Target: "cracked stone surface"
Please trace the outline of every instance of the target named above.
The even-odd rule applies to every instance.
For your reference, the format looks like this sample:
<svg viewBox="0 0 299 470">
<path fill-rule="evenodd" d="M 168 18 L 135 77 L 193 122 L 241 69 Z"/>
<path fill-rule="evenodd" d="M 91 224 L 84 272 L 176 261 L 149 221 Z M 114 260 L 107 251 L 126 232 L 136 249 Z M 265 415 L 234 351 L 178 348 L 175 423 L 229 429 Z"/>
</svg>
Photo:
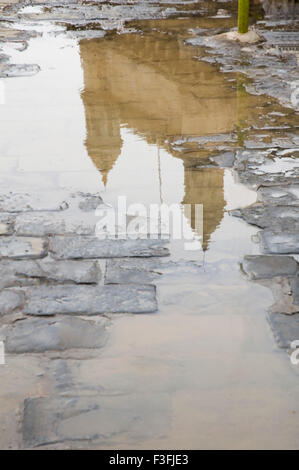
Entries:
<svg viewBox="0 0 299 470">
<path fill-rule="evenodd" d="M 105 313 L 143 313 L 154 312 L 157 310 L 156 291 L 154 286 L 114 285 L 96 286 L 98 287 L 87 286 L 83 286 L 63 285 L 65 286 L 40 286 L 28 287 L 24 292 L 26 299 L 26 303 L 23 310 L 25 314 L 36 315 L 51 315 L 58 314 L 81 315 L 95 315 Z"/>
<path fill-rule="evenodd" d="M 285 320 L 287 321 L 286 316 L 292 315 L 299 312 L 299 305 L 295 301 L 292 290 L 292 278 L 282 277 L 277 276 L 270 280 L 260 280 L 259 282 L 267 287 L 271 289 L 274 299 L 274 304 L 270 306 L 269 312 L 281 314 L 285 314 Z"/>
<path fill-rule="evenodd" d="M 2 78 L 13 77 L 30 77 L 35 75 L 40 71 L 40 67 L 38 65 L 34 64 L 0 64 L 0 77 Z"/>
<path fill-rule="evenodd" d="M 0 289 L 8 287 L 17 287 L 35 284 L 42 281 L 65 282 L 72 282 L 80 284 L 91 284 L 98 283 L 101 278 L 101 270 L 97 261 L 82 260 L 78 261 L 74 260 L 58 261 L 48 257 L 41 260 L 0 260 Z"/>
<path fill-rule="evenodd" d="M 11 215 L 7 214 L 0 213 L 0 236 L 3 235 L 12 235 L 14 231 L 14 225 L 15 219 Z"/>
<path fill-rule="evenodd" d="M 268 206 L 262 205 L 256 205 L 243 209 L 239 209 L 232 212 L 233 216 L 240 217 L 250 224 L 255 225 L 261 228 L 270 228 L 283 231 L 283 230 L 294 231 L 299 230 L 299 207 L 279 206 L 278 205 L 272 206 Z"/>
<path fill-rule="evenodd" d="M 296 105 L 291 101 L 292 91 L 292 82 L 297 81 L 299 77 L 296 56 L 292 51 L 287 51 L 282 47 L 278 47 L 277 38 L 278 31 L 267 31 L 263 29 L 262 25 L 256 25 L 255 30 L 260 35 L 267 40 L 260 44 L 250 44 L 245 46 L 234 42 L 221 39 L 221 35 L 210 35 L 212 33 L 200 34 L 196 37 L 187 40 L 187 43 L 193 46 L 199 46 L 204 47 L 207 55 L 206 60 L 219 65 L 221 71 L 225 73 L 234 72 L 240 72 L 253 80 L 244 86 L 249 93 L 258 95 L 267 94 L 279 100 L 281 104 L 296 108 Z M 298 46 L 298 33 L 285 30 L 280 36 L 284 41 L 286 45 L 291 41 L 293 45 Z M 288 82 L 284 79 L 288 76 Z"/>
<path fill-rule="evenodd" d="M 162 240 L 145 239 L 131 240 L 120 240 L 100 239 L 96 237 L 81 236 L 79 237 L 63 237 L 55 236 L 50 242 L 50 251 L 56 259 L 85 259 L 102 258 L 137 257 L 168 256 L 169 252 L 165 246 L 166 242 Z"/>
<path fill-rule="evenodd" d="M 258 189 L 258 197 L 259 201 L 269 204 L 274 205 L 297 206 L 299 206 L 299 184 L 297 185 L 282 186 L 268 187 L 262 187 Z"/>
<path fill-rule="evenodd" d="M 17 216 L 15 226 L 15 231 L 18 236 L 34 236 L 63 235 L 73 234 L 80 235 L 93 235 L 95 232 L 96 224 L 98 220 L 94 214 L 68 215 L 61 213 L 46 213 L 28 213 Z"/>
<path fill-rule="evenodd" d="M 14 263 L 10 263 L 10 266 L 16 278 L 21 278 L 19 277 L 45 279 L 60 282 L 68 282 L 72 281 L 79 284 L 89 284 L 98 283 L 101 277 L 100 267 L 96 261 L 87 261 L 83 260 L 79 261 L 71 260 L 61 261 L 57 261 L 50 258 L 46 258 L 39 261 L 19 261 Z M 0 273 L 2 266 L 0 262 Z"/>
<path fill-rule="evenodd" d="M 99 205 L 103 203 L 103 200 L 100 196 L 96 195 L 87 195 L 86 197 L 79 202 L 79 209 L 80 209 L 84 212 L 89 212 L 93 211 L 97 209 Z"/>
<path fill-rule="evenodd" d="M 259 233 L 262 249 L 264 253 L 273 254 L 295 254 L 299 253 L 299 232 L 289 232 L 285 231 L 279 232 L 275 232 L 271 230 L 265 230 Z"/>
<path fill-rule="evenodd" d="M 15 237 L 4 237 L 0 238 L 0 258 L 21 259 L 35 259 L 42 258 L 46 256 L 48 251 L 48 242 L 46 239 L 30 237 Z"/>
<path fill-rule="evenodd" d="M 289 349 L 291 342 L 299 338 L 299 313 L 286 318 L 284 314 L 274 313 L 268 316 L 268 320 L 276 340 L 278 346 L 284 349 Z"/>
<path fill-rule="evenodd" d="M 287 256 L 267 256 L 254 255 L 250 256 L 245 256 L 243 263 L 243 268 L 245 272 L 249 275 L 251 279 L 255 280 L 260 279 L 265 279 L 272 278 L 276 276 L 295 276 L 298 270 L 298 264 L 294 258 Z"/>
<path fill-rule="evenodd" d="M 13 213 L 23 212 L 30 211 L 59 211 L 65 209 L 66 205 L 64 199 L 67 195 L 67 192 L 42 192 L 33 194 L 25 193 L 14 193 L 10 192 L 9 194 L 5 193 L 0 195 L 0 211 L 4 212 Z"/>
<path fill-rule="evenodd" d="M 7 291 L 3 290 L 5 291 L 0 292 L 0 317 L 7 314 L 11 313 L 15 310 L 22 307 L 24 304 L 24 296 L 22 293 L 18 292 L 11 291 Z"/>
<path fill-rule="evenodd" d="M 296 305 L 299 305 L 299 276 L 297 272 L 297 276 L 293 279 L 291 286 L 292 286 L 292 292 L 294 299 L 294 303 L 295 301 Z"/>
<path fill-rule="evenodd" d="M 31 318 L 16 322 L 15 324 L 6 328 L 0 329 L 0 335 L 5 339 L 6 352 L 16 354 L 27 353 L 40 353 L 48 351 L 63 351 L 71 349 L 93 349 L 102 348 L 106 343 L 108 336 L 107 328 L 108 324 L 107 320 L 103 319 L 97 322 L 70 317 L 49 319 L 39 318 Z"/>
<path fill-rule="evenodd" d="M 105 277 L 105 284 L 112 284 L 125 283 L 136 284 L 150 284 L 161 276 L 161 271 L 163 268 L 163 262 L 159 259 L 127 259 L 113 259 L 107 261 Z"/>
<path fill-rule="evenodd" d="M 76 442 L 84 447 L 84 441 L 107 442 L 114 436 L 121 435 L 125 430 L 131 442 L 136 443 L 146 435 L 162 437 L 170 422 L 170 411 L 166 394 L 156 392 L 155 397 L 149 397 L 146 393 L 140 394 L 134 394 L 107 397 L 96 394 L 90 397 L 79 396 L 26 398 L 24 405 L 24 414 L 22 430 L 24 440 L 26 447 L 35 447 L 60 442 Z M 131 409 L 135 410 L 132 415 Z"/>
</svg>

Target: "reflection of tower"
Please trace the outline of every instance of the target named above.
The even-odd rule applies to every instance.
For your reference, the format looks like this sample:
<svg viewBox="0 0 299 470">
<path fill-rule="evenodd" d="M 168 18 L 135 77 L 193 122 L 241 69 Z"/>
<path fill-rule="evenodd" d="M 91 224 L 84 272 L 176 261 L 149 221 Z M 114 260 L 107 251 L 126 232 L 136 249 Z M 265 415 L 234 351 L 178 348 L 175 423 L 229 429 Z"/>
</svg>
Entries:
<svg viewBox="0 0 299 470">
<path fill-rule="evenodd" d="M 81 95 L 84 105 L 86 117 L 87 136 L 85 144 L 89 155 L 101 173 L 104 185 L 106 186 L 109 173 L 120 155 L 122 146 L 122 141 L 120 133 L 120 115 L 118 107 L 114 105 L 109 90 L 107 71 L 107 57 L 104 53 L 100 55 L 101 61 L 100 63 L 95 60 L 95 49 L 89 49 L 88 45 L 89 41 L 81 41 L 81 55 L 84 66 L 84 70 L 85 88 Z"/>
<path fill-rule="evenodd" d="M 177 39 L 160 35 L 142 35 L 129 34 L 111 39 L 83 41 L 79 44 L 84 74 L 85 88 L 82 95 L 86 116 L 87 135 L 86 144 L 89 155 L 102 173 L 104 183 L 121 152 L 122 142 L 119 129 L 123 124 L 146 139 L 148 143 L 157 145 L 183 160 L 185 168 L 185 187 L 186 193 L 183 203 L 204 204 L 204 248 L 207 249 L 211 235 L 222 220 L 224 209 L 222 170 L 216 169 L 189 170 L 186 164 L 188 153 L 175 154 L 169 143 L 181 137 L 208 135 L 231 132 L 237 120 L 236 95 L 211 65 L 193 60 L 194 50 L 183 45 Z M 165 179 L 172 176 L 164 172 Z M 191 216 L 191 225 L 195 226 Z"/>
<path fill-rule="evenodd" d="M 185 196 L 182 204 L 203 204 L 203 250 L 207 250 L 212 233 L 214 232 L 219 225 L 223 217 L 225 203 L 223 182 L 224 170 L 212 168 L 191 169 L 185 168 Z M 191 221 L 190 221 L 192 229 L 195 229 L 194 209 L 191 213 Z"/>
<path fill-rule="evenodd" d="M 114 120 L 110 118 L 106 119 L 103 116 L 104 110 L 100 107 L 95 107 L 91 120 L 91 124 L 87 123 L 89 130 L 86 142 L 86 147 L 89 155 L 91 155 L 94 162 L 97 167 L 101 172 L 104 185 L 106 186 L 109 172 L 111 171 L 121 152 L 122 144 L 122 140 L 120 134 L 120 126 L 119 119 Z"/>
</svg>

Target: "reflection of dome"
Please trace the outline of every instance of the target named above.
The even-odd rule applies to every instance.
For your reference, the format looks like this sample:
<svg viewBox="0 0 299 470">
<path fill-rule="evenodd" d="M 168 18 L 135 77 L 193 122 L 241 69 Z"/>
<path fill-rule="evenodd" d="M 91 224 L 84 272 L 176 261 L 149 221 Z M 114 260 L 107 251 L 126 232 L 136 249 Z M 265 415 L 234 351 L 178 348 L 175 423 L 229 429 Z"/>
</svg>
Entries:
<svg viewBox="0 0 299 470">
<path fill-rule="evenodd" d="M 236 95 L 211 65 L 193 60 L 194 48 L 184 46 L 177 40 L 168 36 L 158 35 L 143 36 L 132 34 L 116 37 L 112 40 L 100 40 L 82 41 L 80 45 L 81 56 L 84 72 L 85 89 L 82 96 L 86 114 L 87 135 L 86 146 L 90 156 L 102 174 L 105 182 L 121 151 L 120 125 L 124 125 L 145 138 L 148 143 L 155 144 L 172 152 L 168 143 L 178 138 L 195 135 L 203 135 L 230 132 L 237 120 Z M 215 169 L 193 171 L 185 169 L 185 184 L 186 190 L 185 203 L 204 203 L 205 248 L 207 247 L 211 234 L 222 220 L 224 207 L 222 171 Z M 179 155 L 183 160 L 185 155 Z"/>
</svg>

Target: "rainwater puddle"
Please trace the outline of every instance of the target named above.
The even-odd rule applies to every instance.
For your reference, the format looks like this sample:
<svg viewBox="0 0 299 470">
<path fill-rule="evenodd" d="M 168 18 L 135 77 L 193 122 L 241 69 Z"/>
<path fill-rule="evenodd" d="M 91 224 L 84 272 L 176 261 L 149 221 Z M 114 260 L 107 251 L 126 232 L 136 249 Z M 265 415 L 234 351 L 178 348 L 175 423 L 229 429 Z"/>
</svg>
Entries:
<svg viewBox="0 0 299 470">
<path fill-rule="evenodd" d="M 258 229 L 228 215 L 229 210 L 256 202 L 256 193 L 238 182 L 238 177 L 230 167 L 218 166 L 211 159 L 233 151 L 249 127 L 284 123 L 286 111 L 267 98 L 247 95 L 236 74 L 225 79 L 213 66 L 193 59 L 199 51 L 184 44 L 177 34 L 179 20 L 171 20 L 173 36 L 155 32 L 113 36 L 106 39 L 77 42 L 62 35 L 32 39 L 27 51 L 14 53 L 15 62 L 39 63 L 42 72 L 33 77 L 6 80 L 6 103 L 1 108 L 1 138 L 0 181 L 3 188 L 24 189 L 28 182 L 34 191 L 66 189 L 101 193 L 105 202 L 115 206 L 118 196 L 126 196 L 128 203 L 204 204 L 204 238 L 202 250 L 186 251 L 181 241 L 171 241 L 171 263 L 157 282 L 159 311 L 152 315 L 116 315 L 112 323 L 110 341 L 99 357 L 81 362 L 69 361 L 75 384 L 101 387 L 106 398 L 111 397 L 111 413 L 104 418 L 114 430 L 109 439 L 99 441 L 96 448 L 298 448 L 298 401 L 299 383 L 286 354 L 277 348 L 266 320 L 266 312 L 273 299 L 270 291 L 247 280 L 239 269 L 243 256 L 258 253 L 258 246 L 252 240 Z M 97 433 L 97 422 L 85 422 L 87 414 L 78 425 Z M 194 232 L 193 220 L 186 218 L 186 222 Z M 188 21 L 182 20 L 184 31 L 188 30 Z"/>
</svg>

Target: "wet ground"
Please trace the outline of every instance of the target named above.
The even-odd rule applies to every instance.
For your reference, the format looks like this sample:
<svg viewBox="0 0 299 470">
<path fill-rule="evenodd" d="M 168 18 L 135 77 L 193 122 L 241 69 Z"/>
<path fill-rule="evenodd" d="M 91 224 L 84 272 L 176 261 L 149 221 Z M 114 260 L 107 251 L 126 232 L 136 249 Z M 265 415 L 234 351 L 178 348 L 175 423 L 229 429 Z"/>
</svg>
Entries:
<svg viewBox="0 0 299 470">
<path fill-rule="evenodd" d="M 298 366 L 293 365 L 285 351 L 299 336 L 298 319 L 298 191 L 298 115 L 278 76 L 276 93 L 260 93 L 246 72 L 242 54 L 233 46 L 235 69 L 219 71 L 217 65 L 224 58 L 219 47 L 216 59 L 212 47 L 205 49 L 203 38 L 234 26 L 234 8 L 217 15 L 222 3 L 209 10 L 206 2 L 163 7 L 152 2 L 145 11 L 126 14 L 118 4 L 118 15 L 108 5 L 99 21 L 97 5 L 84 4 L 85 20 L 75 4 L 54 10 L 25 6 L 13 28 L 22 30 L 2 51 L 11 57 L 5 72 L 16 76 L 5 79 L 5 103 L 1 105 L 1 277 L 1 333 L 7 341 L 6 366 L 0 366 L 1 383 L 0 402 L 0 448 L 191 448 L 298 448 Z M 104 203 L 115 206 L 119 195 L 127 197 L 128 203 L 204 204 L 203 249 L 187 252 L 182 241 L 117 243 L 95 240 L 96 208 Z M 290 81 L 295 77 L 294 54 L 286 54 L 284 64 Z M 185 222 L 196 238 L 194 219 L 186 213 Z M 6 21 L 13 17 L 13 10 L 7 10 Z M 267 72 L 259 65 L 261 77 Z"/>
</svg>

